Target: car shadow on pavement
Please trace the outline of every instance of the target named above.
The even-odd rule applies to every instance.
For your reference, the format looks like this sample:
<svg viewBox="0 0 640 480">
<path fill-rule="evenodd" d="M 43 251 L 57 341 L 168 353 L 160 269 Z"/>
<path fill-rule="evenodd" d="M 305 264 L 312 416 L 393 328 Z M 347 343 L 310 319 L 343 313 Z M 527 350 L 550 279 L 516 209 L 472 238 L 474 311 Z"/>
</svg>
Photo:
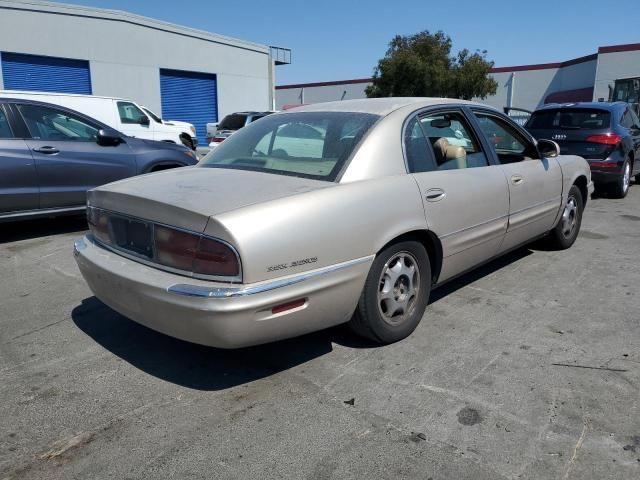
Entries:
<svg viewBox="0 0 640 480">
<path fill-rule="evenodd" d="M 23 221 L 0 223 L 0 244 L 54 235 L 84 231 L 88 229 L 86 218 L 83 213 L 78 215 L 68 216 L 53 218 L 45 218 Z"/>
<path fill-rule="evenodd" d="M 484 277 L 493 273 L 534 253 L 534 250 L 542 249 L 543 243 L 536 243 L 519 248 L 495 259 L 484 265 L 451 280 L 438 287 L 431 292 L 429 304 L 435 303 L 444 297 Z"/>
<path fill-rule="evenodd" d="M 227 350 L 204 346 L 180 340 L 155 331 L 134 322 L 114 311 L 94 297 L 86 299 L 72 311 L 72 319 L 81 330 L 103 347 L 142 371 L 166 381 L 189 388 L 208 391 L 225 389 L 266 377 L 302 364 L 332 351 L 332 342 L 341 335 L 340 329 L 331 329 L 280 342 L 234 350 Z"/>
</svg>

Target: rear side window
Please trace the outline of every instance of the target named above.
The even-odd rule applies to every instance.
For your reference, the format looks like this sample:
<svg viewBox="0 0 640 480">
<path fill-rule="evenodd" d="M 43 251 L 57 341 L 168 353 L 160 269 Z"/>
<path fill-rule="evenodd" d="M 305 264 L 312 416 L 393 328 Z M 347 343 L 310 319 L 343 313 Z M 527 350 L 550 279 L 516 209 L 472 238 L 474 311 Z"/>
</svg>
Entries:
<svg viewBox="0 0 640 480">
<path fill-rule="evenodd" d="M 0 139 L 13 138 L 13 134 L 11 129 L 6 115 L 1 104 L 0 107 Z"/>
<path fill-rule="evenodd" d="M 27 126 L 32 138 L 36 139 L 56 141 L 83 141 L 96 142 L 99 127 L 89 123 L 83 119 L 77 116 L 64 111 L 37 105 L 25 105 L 18 105 L 18 108 Z"/>
<path fill-rule="evenodd" d="M 247 116 L 242 114 L 232 114 L 224 117 L 218 126 L 218 130 L 237 130 L 245 126 Z"/>
<path fill-rule="evenodd" d="M 117 102 L 118 111 L 119 113 L 120 119 L 123 124 L 142 124 L 141 119 L 146 116 L 136 105 L 130 102 Z"/>
<path fill-rule="evenodd" d="M 432 150 L 437 170 L 453 170 L 488 166 L 487 158 L 473 134 L 470 126 L 461 113 L 457 112 L 443 112 L 441 113 L 428 114 L 419 117 L 419 123 Z"/>
<path fill-rule="evenodd" d="M 567 130 L 590 129 L 606 129 L 610 128 L 611 120 L 611 116 L 609 111 L 598 109 L 570 109 L 554 109 L 537 111 L 532 114 L 525 126 L 528 129 L 552 129 Z"/>
</svg>

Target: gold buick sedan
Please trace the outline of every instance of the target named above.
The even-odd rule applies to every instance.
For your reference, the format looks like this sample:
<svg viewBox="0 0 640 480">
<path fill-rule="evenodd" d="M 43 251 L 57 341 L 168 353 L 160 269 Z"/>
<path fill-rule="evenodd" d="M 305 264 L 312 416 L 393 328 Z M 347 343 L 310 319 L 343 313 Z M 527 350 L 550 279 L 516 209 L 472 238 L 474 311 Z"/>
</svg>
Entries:
<svg viewBox="0 0 640 480">
<path fill-rule="evenodd" d="M 89 191 L 87 213 L 91 233 L 76 241 L 74 251 L 80 271 L 97 298 L 130 319 L 171 336 L 201 344 L 229 348 L 261 344 L 348 322 L 356 333 L 380 343 L 393 343 L 410 335 L 425 315 L 431 289 L 508 251 L 544 236 L 558 249 L 570 248 L 578 234 L 584 207 L 593 189 L 588 163 L 580 157 L 559 155 L 558 145 L 548 140 L 537 140 L 499 111 L 478 103 L 439 98 L 388 98 L 345 101 L 305 106 L 260 119 L 235 133 L 196 165 L 123 180 Z"/>
</svg>

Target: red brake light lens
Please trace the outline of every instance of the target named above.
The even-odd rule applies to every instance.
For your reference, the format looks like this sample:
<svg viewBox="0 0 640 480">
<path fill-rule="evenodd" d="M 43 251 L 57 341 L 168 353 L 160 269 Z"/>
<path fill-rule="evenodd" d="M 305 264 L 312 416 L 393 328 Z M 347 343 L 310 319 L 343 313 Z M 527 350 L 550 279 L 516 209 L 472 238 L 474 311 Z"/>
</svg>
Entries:
<svg viewBox="0 0 640 480">
<path fill-rule="evenodd" d="M 612 133 L 605 134 L 601 134 L 589 135 L 586 139 L 587 142 L 602 144 L 611 145 L 617 145 L 622 139 L 622 137 L 616 134 Z"/>
<path fill-rule="evenodd" d="M 225 137 L 215 137 L 211 140 L 215 143 L 219 143 L 224 141 L 225 139 Z"/>
<path fill-rule="evenodd" d="M 590 162 L 590 166 L 592 167 L 599 168 L 614 168 L 618 167 L 617 162 Z"/>
<path fill-rule="evenodd" d="M 205 237 L 201 237 L 193 263 L 193 272 L 199 274 L 208 275 L 235 276 L 239 275 L 240 266 L 235 252 L 227 245 L 219 241 Z"/>
<path fill-rule="evenodd" d="M 200 237 L 197 235 L 161 226 L 155 225 L 155 251 L 156 261 L 163 265 L 177 269 L 191 271 L 195 254 Z"/>
</svg>

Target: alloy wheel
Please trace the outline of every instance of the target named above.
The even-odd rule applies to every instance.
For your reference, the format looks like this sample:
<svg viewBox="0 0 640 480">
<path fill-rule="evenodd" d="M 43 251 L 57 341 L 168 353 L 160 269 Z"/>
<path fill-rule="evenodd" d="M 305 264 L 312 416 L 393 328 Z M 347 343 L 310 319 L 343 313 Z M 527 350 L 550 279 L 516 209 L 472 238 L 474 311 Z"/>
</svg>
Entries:
<svg viewBox="0 0 640 480">
<path fill-rule="evenodd" d="M 406 319 L 413 311 L 420 289 L 420 271 L 416 259 L 409 252 L 398 252 L 385 263 L 380 277 L 377 298 L 378 307 L 382 317 L 387 324 L 397 325 Z"/>
<path fill-rule="evenodd" d="M 562 215 L 562 233 L 565 238 L 570 238 L 574 231 L 576 227 L 577 221 L 577 212 L 578 210 L 576 198 L 572 196 L 569 196 Z"/>
</svg>

